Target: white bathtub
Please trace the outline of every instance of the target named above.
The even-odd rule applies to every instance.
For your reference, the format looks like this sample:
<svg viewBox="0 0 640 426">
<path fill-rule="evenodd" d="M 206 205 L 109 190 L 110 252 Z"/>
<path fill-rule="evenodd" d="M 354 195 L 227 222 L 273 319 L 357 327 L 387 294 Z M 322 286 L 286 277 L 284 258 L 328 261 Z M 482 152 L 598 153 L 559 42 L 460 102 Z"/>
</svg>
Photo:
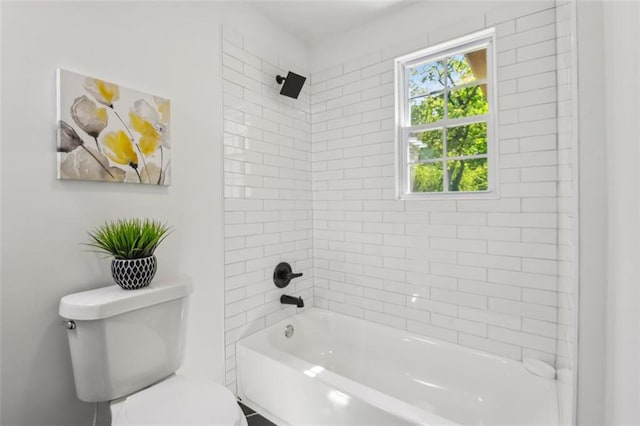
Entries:
<svg viewBox="0 0 640 426">
<path fill-rule="evenodd" d="M 279 425 L 441 425 L 558 425 L 558 416 L 555 380 L 544 379 L 527 372 L 520 363 L 459 346 L 423 337 L 313 307 L 302 313 L 237 342 L 238 393 L 242 400 Z M 290 324 L 295 328 L 291 338 L 285 337 L 285 327 Z"/>
</svg>

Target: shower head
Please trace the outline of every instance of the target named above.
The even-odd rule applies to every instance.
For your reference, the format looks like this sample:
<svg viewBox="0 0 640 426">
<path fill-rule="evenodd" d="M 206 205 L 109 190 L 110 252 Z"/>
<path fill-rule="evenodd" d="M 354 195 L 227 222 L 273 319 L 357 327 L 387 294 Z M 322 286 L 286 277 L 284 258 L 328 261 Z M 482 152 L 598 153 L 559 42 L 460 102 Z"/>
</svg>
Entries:
<svg viewBox="0 0 640 426">
<path fill-rule="evenodd" d="M 275 77 L 278 84 L 282 84 L 282 87 L 280 93 L 282 95 L 297 99 L 304 84 L 307 78 L 292 72 L 290 70 L 286 78 L 279 75 Z"/>
</svg>

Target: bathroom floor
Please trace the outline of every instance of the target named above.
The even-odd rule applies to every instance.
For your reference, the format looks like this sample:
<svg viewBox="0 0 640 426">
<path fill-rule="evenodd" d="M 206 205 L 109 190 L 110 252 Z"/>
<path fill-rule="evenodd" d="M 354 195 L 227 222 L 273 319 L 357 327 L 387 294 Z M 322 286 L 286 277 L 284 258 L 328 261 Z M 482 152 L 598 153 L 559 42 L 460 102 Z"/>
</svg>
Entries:
<svg viewBox="0 0 640 426">
<path fill-rule="evenodd" d="M 240 402 L 238 402 L 243 412 L 246 417 L 248 424 L 248 426 L 277 426 L 272 422 L 262 416 L 258 413 L 246 406 Z"/>
</svg>

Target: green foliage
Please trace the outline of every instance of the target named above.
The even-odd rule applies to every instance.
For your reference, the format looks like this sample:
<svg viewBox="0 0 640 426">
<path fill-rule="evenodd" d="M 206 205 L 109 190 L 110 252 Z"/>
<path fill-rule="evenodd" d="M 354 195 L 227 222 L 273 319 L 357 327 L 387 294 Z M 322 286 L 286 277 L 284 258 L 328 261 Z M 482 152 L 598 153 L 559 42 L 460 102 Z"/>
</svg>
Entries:
<svg viewBox="0 0 640 426">
<path fill-rule="evenodd" d="M 121 219 L 110 222 L 106 222 L 99 227 L 88 233 L 91 241 L 88 245 L 96 249 L 95 251 L 104 253 L 119 259 L 134 259 L 147 257 L 152 255 L 161 242 L 167 237 L 170 232 L 170 228 L 166 225 L 154 220 L 133 218 L 134 219 Z"/>
<path fill-rule="evenodd" d="M 464 54 L 456 55 L 447 59 L 411 68 L 409 76 L 409 97 L 417 97 L 411 100 L 411 125 L 416 125 L 433 123 L 446 118 L 453 119 L 487 114 L 489 110 L 486 94 L 487 88 L 485 84 L 473 85 L 458 89 L 455 86 L 472 83 L 477 80 Z M 409 148 L 409 157 L 412 162 L 419 162 L 456 157 L 463 157 L 487 154 L 487 124 L 483 122 L 433 130 L 412 134 L 414 141 Z M 447 191 L 482 191 L 488 189 L 488 168 L 487 159 L 447 160 L 446 169 L 449 184 Z M 443 192 L 443 162 L 437 162 L 411 165 L 412 192 Z M 446 101 L 442 91 L 445 87 L 449 88 Z M 447 153 L 444 153 L 444 143 L 446 137 Z"/>
<path fill-rule="evenodd" d="M 473 159 L 471 160 L 457 160 L 448 162 L 447 172 L 449 176 L 449 191 L 483 191 L 488 189 L 488 168 L 486 159 Z"/>
<path fill-rule="evenodd" d="M 443 192 L 443 174 L 442 163 L 438 162 L 436 163 L 418 164 L 414 166 L 412 173 L 413 175 L 413 192 Z"/>
</svg>

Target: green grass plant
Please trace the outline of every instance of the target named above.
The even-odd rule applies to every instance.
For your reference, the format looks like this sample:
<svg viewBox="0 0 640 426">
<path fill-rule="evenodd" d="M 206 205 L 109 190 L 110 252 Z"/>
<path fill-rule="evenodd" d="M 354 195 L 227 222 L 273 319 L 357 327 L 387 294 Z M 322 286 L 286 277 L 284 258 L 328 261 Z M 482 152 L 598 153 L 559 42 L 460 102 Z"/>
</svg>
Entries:
<svg viewBox="0 0 640 426">
<path fill-rule="evenodd" d="M 121 219 L 106 222 L 92 231 L 88 233 L 91 241 L 87 245 L 93 247 L 97 252 L 104 253 L 117 259 L 137 259 L 151 256 L 159 245 L 170 234 L 170 227 L 156 220 L 133 218 L 131 219 Z"/>
</svg>

